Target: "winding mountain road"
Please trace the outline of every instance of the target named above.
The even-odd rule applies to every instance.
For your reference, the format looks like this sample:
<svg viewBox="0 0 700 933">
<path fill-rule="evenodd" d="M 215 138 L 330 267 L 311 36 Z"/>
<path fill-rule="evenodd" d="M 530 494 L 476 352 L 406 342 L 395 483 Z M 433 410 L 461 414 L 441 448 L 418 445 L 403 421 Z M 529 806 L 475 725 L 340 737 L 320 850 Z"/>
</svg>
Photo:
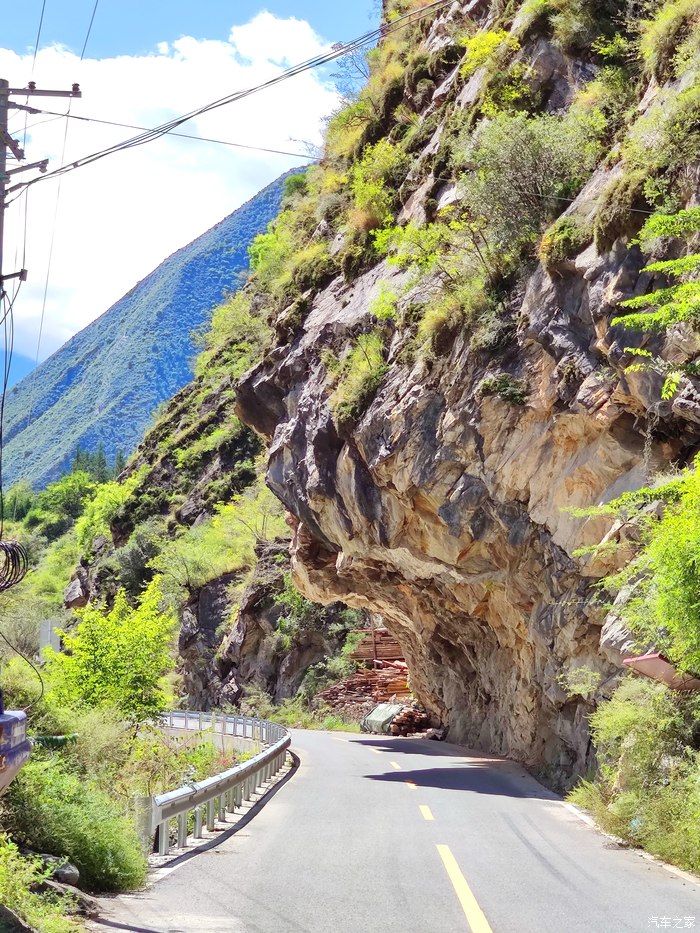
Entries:
<svg viewBox="0 0 700 933">
<path fill-rule="evenodd" d="M 253 818 L 222 837 L 217 845 L 182 861 L 144 893 L 105 900 L 105 917 L 95 929 L 155 933 L 465 933 L 587 933 L 700 928 L 700 886 L 631 850 L 622 849 L 582 821 L 573 810 L 512 762 L 470 754 L 458 746 L 433 741 L 315 732 L 294 732 L 293 747 L 301 764 Z"/>
</svg>

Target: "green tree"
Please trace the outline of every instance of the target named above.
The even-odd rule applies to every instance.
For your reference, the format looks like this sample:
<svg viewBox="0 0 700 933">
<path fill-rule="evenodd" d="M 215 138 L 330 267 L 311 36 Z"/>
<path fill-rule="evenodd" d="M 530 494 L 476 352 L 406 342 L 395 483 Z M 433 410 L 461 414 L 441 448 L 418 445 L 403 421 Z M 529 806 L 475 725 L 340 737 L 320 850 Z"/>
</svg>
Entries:
<svg viewBox="0 0 700 933">
<path fill-rule="evenodd" d="M 622 302 L 621 307 L 630 313 L 613 318 L 611 324 L 645 332 L 665 332 L 675 324 L 684 322 L 697 329 L 700 322 L 700 282 L 696 276 L 700 267 L 700 253 L 689 252 L 678 258 L 654 262 L 647 265 L 643 271 L 666 276 L 671 280 L 671 284 Z M 646 249 L 664 239 L 689 239 L 700 230 L 700 208 L 695 207 L 670 215 L 657 213 L 646 221 L 638 237 L 639 244 Z M 700 367 L 696 361 L 673 365 L 644 349 L 628 348 L 628 352 L 642 359 L 628 367 L 629 371 L 651 368 L 665 375 L 661 398 L 670 399 L 675 395 L 684 376 L 700 376 Z"/>
<path fill-rule="evenodd" d="M 166 706 L 167 696 L 162 685 L 162 679 L 173 667 L 170 648 L 174 625 L 172 613 L 161 611 L 162 596 L 159 576 L 149 584 L 136 608 L 129 607 L 124 591 L 118 591 L 113 608 L 109 611 L 90 605 L 79 612 L 79 624 L 71 631 L 64 633 L 64 651 L 60 653 L 49 651 L 47 655 L 47 670 L 52 692 L 59 702 L 69 705 L 95 707 L 102 706 L 114 707 L 134 721 L 141 721 L 161 711 Z"/>
<path fill-rule="evenodd" d="M 104 445 L 101 441 L 94 456 L 94 462 L 93 473 L 95 480 L 99 483 L 103 483 L 112 477 L 108 467 Z"/>
<path fill-rule="evenodd" d="M 13 521 L 19 521 L 23 520 L 36 500 L 36 494 L 29 483 L 23 480 L 12 486 L 5 497 L 4 502 L 4 507 L 5 517 Z"/>
<path fill-rule="evenodd" d="M 118 449 L 115 456 L 113 474 L 114 478 L 118 478 L 125 468 L 126 467 L 127 459 L 124 453 L 121 449 Z"/>
</svg>

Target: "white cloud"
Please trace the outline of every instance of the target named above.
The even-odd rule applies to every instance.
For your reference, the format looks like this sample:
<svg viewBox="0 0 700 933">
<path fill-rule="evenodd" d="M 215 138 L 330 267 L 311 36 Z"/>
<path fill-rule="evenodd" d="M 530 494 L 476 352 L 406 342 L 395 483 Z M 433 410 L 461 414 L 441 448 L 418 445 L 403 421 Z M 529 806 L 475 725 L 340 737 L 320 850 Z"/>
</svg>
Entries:
<svg viewBox="0 0 700 933">
<path fill-rule="evenodd" d="M 63 177 L 41 354 L 43 358 L 101 313 L 174 250 L 197 236 L 300 160 L 170 137 L 107 158 Z M 79 81 L 84 97 L 72 104 L 72 113 L 150 127 L 232 92 L 253 86 L 279 74 L 284 68 L 317 55 L 329 47 L 304 20 L 278 18 L 263 11 L 246 24 L 233 26 L 228 41 L 183 37 L 171 43 L 159 42 L 152 54 L 80 61 L 74 53 L 58 45 L 39 51 L 33 77 L 39 87 L 66 88 Z M 338 104 L 334 90 L 312 71 L 186 123 L 182 132 L 303 153 L 299 140 L 320 143 L 323 118 Z M 34 356 L 58 182 L 49 179 L 32 187 L 29 197 L 27 252 L 28 281 L 23 287 L 15 309 L 17 351 Z M 132 135 L 128 130 L 71 120 L 65 161 L 109 146 Z M 60 165 L 65 121 L 56 120 L 31 128 L 26 149 L 29 162 L 48 155 L 51 168 Z M 25 86 L 30 77 L 31 57 L 0 48 L 0 72 L 14 86 Z M 9 210 L 4 269 L 11 272 L 21 230 L 19 202 Z M 64 110 L 67 102 L 49 98 L 30 102 L 49 110 Z M 9 126 L 15 136 L 21 136 L 24 118 L 15 114 Z M 48 118 L 30 115 L 30 125 Z"/>
</svg>

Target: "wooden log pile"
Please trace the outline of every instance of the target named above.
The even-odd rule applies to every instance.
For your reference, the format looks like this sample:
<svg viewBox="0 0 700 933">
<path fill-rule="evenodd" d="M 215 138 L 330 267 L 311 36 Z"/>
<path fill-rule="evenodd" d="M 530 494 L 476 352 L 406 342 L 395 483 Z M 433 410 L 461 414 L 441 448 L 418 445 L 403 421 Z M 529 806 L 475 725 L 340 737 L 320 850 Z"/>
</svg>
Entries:
<svg viewBox="0 0 700 933">
<path fill-rule="evenodd" d="M 391 724 L 390 729 L 391 734 L 395 735 L 404 736 L 418 732 L 422 732 L 428 729 L 430 725 L 430 718 L 426 712 L 415 706 L 405 706 L 401 712 L 396 716 Z"/>
<path fill-rule="evenodd" d="M 364 704 L 370 701 L 374 704 L 385 702 L 400 701 L 410 695 L 407 679 L 407 665 L 401 661 L 377 661 L 375 667 L 360 670 L 318 694 L 318 699 L 329 706 L 337 709 Z"/>
<path fill-rule="evenodd" d="M 368 631 L 363 639 L 355 649 L 351 656 L 355 660 L 361 662 L 371 662 L 375 659 L 392 661 L 399 660 L 403 661 L 403 654 L 398 642 L 385 628 L 378 628 L 373 631 Z"/>
</svg>

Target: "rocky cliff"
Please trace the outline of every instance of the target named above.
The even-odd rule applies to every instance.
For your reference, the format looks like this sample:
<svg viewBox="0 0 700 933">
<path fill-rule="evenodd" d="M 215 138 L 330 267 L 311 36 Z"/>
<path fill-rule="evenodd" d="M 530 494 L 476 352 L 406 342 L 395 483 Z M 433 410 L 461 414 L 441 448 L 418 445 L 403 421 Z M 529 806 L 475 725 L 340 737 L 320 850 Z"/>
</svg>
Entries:
<svg viewBox="0 0 700 933">
<path fill-rule="evenodd" d="M 654 473 L 671 463 L 686 463 L 698 448 L 699 396 L 691 384 L 672 401 L 660 401 L 661 376 L 628 370 L 630 345 L 660 349 L 668 359 L 690 359 L 698 350 L 696 339 L 681 326 L 668 337 L 646 338 L 610 324 L 620 300 L 649 289 L 651 278 L 632 236 L 656 203 L 637 177 L 627 142 L 646 121 L 672 112 L 680 94 L 695 87 L 695 72 L 650 75 L 642 69 L 631 78 L 629 108 L 619 123 L 602 107 L 608 133 L 590 171 L 547 221 L 562 213 L 586 233 L 562 256 L 523 254 L 501 282 L 497 319 L 489 339 L 461 318 L 449 320 L 426 347 L 415 327 L 416 308 L 447 281 L 434 266 L 416 280 L 376 250 L 366 249 L 355 266 L 341 260 L 355 234 L 345 222 L 326 218 L 308 225 L 310 243 L 326 242 L 339 264 L 303 291 L 303 305 L 271 304 L 261 268 L 257 273 L 259 291 L 278 318 L 277 343 L 238 385 L 238 413 L 269 442 L 267 482 L 293 517 L 293 579 L 310 600 L 339 601 L 379 614 L 404 647 L 414 691 L 427 708 L 448 725 L 450 738 L 496 753 L 514 756 L 562 785 L 587 768 L 591 755 L 587 718 L 593 701 L 564 688 L 568 671 L 584 667 L 599 674 L 598 698 L 609 693 L 631 640 L 598 598 L 595 583 L 623 560 L 624 549 L 584 551 L 607 534 L 608 542 L 634 539 L 634 527 L 604 518 L 575 519 L 566 509 L 601 503 L 646 484 Z M 456 122 L 476 128 L 499 119 L 484 103 L 494 97 L 494 81 L 516 73 L 527 88 L 527 102 L 515 114 L 560 116 L 610 65 L 584 41 L 563 42 L 555 20 L 532 17 L 532 3 L 516 9 L 474 1 L 449 3 L 413 28 L 412 48 L 381 116 L 344 162 L 329 149 L 322 171 L 353 171 L 367 146 L 385 138 L 401 145 L 407 122 L 414 137 L 395 183 L 394 221 L 402 229 L 431 228 L 445 207 L 461 211 L 464 176 L 444 154 Z M 348 360 L 364 335 L 374 335 L 383 349 L 372 385 L 349 416 L 338 407 L 338 360 Z M 555 3 L 551 9 L 575 8 L 597 36 L 619 20 L 620 8 Z M 511 47 L 496 72 L 483 58 L 472 68 L 473 36 L 494 36 Z M 682 204 L 694 203 L 696 144 L 672 180 Z M 378 312 L 388 287 L 397 296 L 392 314 Z M 664 166 L 652 178 L 672 176 Z"/>
</svg>

